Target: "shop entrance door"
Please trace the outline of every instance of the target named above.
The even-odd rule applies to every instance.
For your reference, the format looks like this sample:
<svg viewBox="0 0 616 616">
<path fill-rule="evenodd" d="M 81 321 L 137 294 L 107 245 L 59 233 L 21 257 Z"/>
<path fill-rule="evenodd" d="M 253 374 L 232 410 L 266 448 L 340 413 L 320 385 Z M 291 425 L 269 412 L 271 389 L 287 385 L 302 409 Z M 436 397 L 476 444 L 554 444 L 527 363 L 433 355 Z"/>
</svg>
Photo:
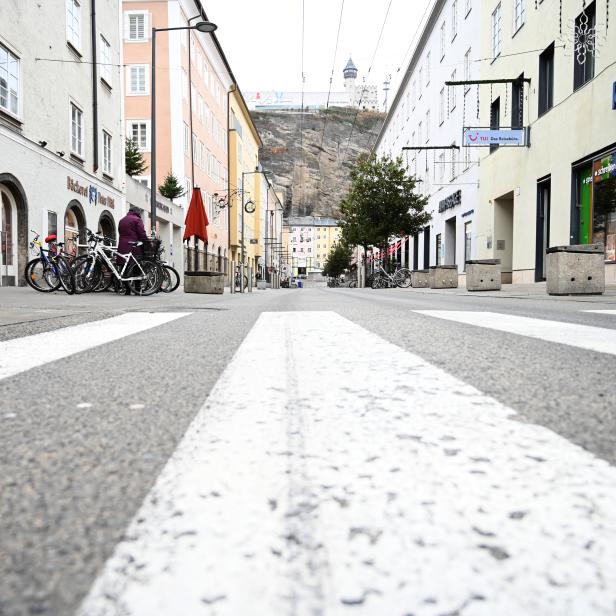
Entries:
<svg viewBox="0 0 616 616">
<path fill-rule="evenodd" d="M 0 219 L 0 286 L 15 286 L 17 279 L 17 210 L 16 205 L 10 193 L 0 185 Z"/>
<path fill-rule="evenodd" d="M 549 246 L 550 211 L 551 199 L 551 180 L 547 179 L 538 183 L 537 188 L 537 211 L 536 234 L 536 258 L 535 281 L 538 282 L 546 279 L 546 250 Z"/>
<path fill-rule="evenodd" d="M 430 226 L 425 226 L 423 234 L 424 238 L 423 239 L 423 269 L 429 269 L 430 243 Z"/>
<path fill-rule="evenodd" d="M 494 222 L 495 244 L 494 257 L 501 260 L 502 274 L 501 272 L 502 283 L 507 284 L 512 283 L 513 257 L 513 239 L 514 231 L 513 227 L 514 217 L 514 196 L 512 192 L 499 198 L 494 200 Z"/>
<path fill-rule="evenodd" d="M 592 242 L 592 210 L 593 176 L 592 165 L 590 163 L 579 171 L 578 200 L 579 216 L 578 239 L 579 244 L 588 244 Z"/>
</svg>

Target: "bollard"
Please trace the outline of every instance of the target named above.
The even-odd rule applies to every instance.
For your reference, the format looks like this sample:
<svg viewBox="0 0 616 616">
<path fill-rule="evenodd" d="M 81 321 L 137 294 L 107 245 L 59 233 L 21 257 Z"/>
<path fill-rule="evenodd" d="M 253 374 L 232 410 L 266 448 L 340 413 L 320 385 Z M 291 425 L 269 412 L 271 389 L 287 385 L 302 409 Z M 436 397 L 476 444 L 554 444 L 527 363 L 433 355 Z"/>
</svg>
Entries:
<svg viewBox="0 0 616 616">
<path fill-rule="evenodd" d="M 605 257 L 603 244 L 598 244 L 559 246 L 550 247 L 546 251 L 546 290 L 549 295 L 584 295 L 603 294 L 605 290 Z"/>
<path fill-rule="evenodd" d="M 501 289 L 501 263 L 499 259 L 486 259 L 482 260 L 470 260 L 466 261 L 466 287 L 468 292 L 483 291 L 492 291 Z"/>
</svg>

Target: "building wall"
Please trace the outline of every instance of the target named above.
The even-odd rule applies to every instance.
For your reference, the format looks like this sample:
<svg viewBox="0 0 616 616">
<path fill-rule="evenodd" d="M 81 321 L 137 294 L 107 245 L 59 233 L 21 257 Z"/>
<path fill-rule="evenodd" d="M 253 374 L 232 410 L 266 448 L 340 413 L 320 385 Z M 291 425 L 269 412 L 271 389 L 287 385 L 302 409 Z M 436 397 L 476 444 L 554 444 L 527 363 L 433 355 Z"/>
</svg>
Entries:
<svg viewBox="0 0 616 616">
<path fill-rule="evenodd" d="M 187 194 L 175 201 L 184 206 L 188 206 L 194 185 L 201 189 L 210 224 L 208 228 L 209 243 L 207 251 L 225 256 L 228 245 L 228 219 L 217 205 L 219 198 L 225 194 L 228 174 L 227 153 L 227 93 L 232 81 L 218 50 L 213 44 L 211 35 L 193 31 L 158 32 L 156 36 L 157 141 L 157 186 L 162 183 L 167 173 L 172 172 L 184 187 Z M 164 2 L 123 0 L 124 22 L 124 43 L 127 80 L 131 64 L 144 64 L 149 78 L 151 63 L 151 25 L 159 28 L 188 26 L 188 20 L 199 12 L 193 0 L 169 0 Z M 142 120 L 149 121 L 151 104 L 149 87 L 145 94 L 135 96 L 127 92 L 126 101 L 127 131 L 132 122 Z M 142 12 L 147 16 L 146 38 L 142 41 L 131 41 L 129 36 L 128 15 Z M 149 165 L 151 146 L 149 142 L 143 153 Z"/>
<path fill-rule="evenodd" d="M 15 254 L 10 270 L 1 266 L 3 283 L 23 282 L 21 276 L 27 255 L 31 228 L 45 236 L 55 222 L 58 240 L 69 240 L 73 233 L 65 232 L 65 216 L 70 206 L 75 214 L 80 231 L 88 227 L 97 231 L 102 216 L 109 232 L 115 232 L 117 222 L 124 212 L 123 188 L 124 172 L 124 130 L 122 119 L 123 84 L 121 78 L 122 52 L 120 40 L 120 20 L 119 3 L 115 0 L 99 0 L 96 5 L 96 64 L 91 37 L 90 3 L 82 2 L 72 44 L 68 42 L 66 3 L 0 3 L 0 45 L 18 59 L 19 91 L 17 112 L 0 110 L 0 189 L 12 213 L 8 222 L 12 227 L 11 250 Z M 73 151 L 71 137 L 71 102 L 82 112 L 82 152 L 78 155 Z M 110 136 L 110 168 L 103 169 L 103 130 Z M 101 35 L 109 45 L 109 71 L 101 71 Z M 99 99 L 95 116 L 94 92 Z M 41 37 L 41 24 L 45 24 L 45 35 Z M 93 69 L 98 73 L 93 84 Z"/>
<path fill-rule="evenodd" d="M 470 11 L 463 0 L 438 0 L 434 5 L 392 104 L 376 145 L 377 155 L 401 156 L 412 174 L 418 179 L 418 191 L 429 199 L 426 210 L 433 216 L 429 226 L 430 233 L 419 233 L 417 259 L 414 258 L 414 238 L 410 238 L 409 263 L 406 263 L 406 251 L 400 251 L 400 260 L 405 266 L 412 267 L 415 261 L 420 269 L 437 263 L 437 235 L 441 237 L 441 263 L 458 265 L 459 274 L 463 275 L 465 258 L 474 258 L 476 241 L 475 222 L 479 191 L 478 152 L 461 147 L 462 126 L 476 121 L 476 88 L 446 87 L 445 81 L 479 78 L 480 49 L 478 34 L 480 27 L 480 3 L 475 0 L 470 3 Z M 447 149 L 403 152 L 403 146 L 439 147 L 453 145 L 460 147 L 459 151 Z M 465 233 L 471 233 L 471 250 L 465 252 Z M 424 243 L 429 242 L 429 261 L 424 260 Z M 441 39 L 443 26 L 445 39 Z"/>
<path fill-rule="evenodd" d="M 616 112 L 612 108 L 612 90 L 616 77 L 616 37 L 612 31 L 606 36 L 606 0 L 596 0 L 596 11 L 602 43 L 596 58 L 595 78 L 574 92 L 574 59 L 569 41 L 564 49 L 562 40 L 570 34 L 570 25 L 581 11 L 581 3 L 562 2 L 562 36 L 559 30 L 559 1 L 545 0 L 536 6 L 527 0 L 524 24 L 514 32 L 513 2 L 502 2 L 502 51 L 495 61 L 482 63 L 481 78 L 486 79 L 528 77 L 532 82 L 524 90 L 524 124 L 530 126 L 530 147 L 500 149 L 490 154 L 488 150 L 482 149 L 481 170 L 480 212 L 478 220 L 478 252 L 481 257 L 502 259 L 512 273 L 512 282 L 532 282 L 540 278 L 537 270 L 537 211 L 538 179 L 551 178 L 551 208 L 549 226 L 549 246 L 578 243 L 575 219 L 577 215 L 574 175 L 575 163 L 602 151 L 616 150 Z M 554 106 L 539 118 L 539 54 L 554 42 Z M 492 57 L 491 18 L 498 1 L 482 2 L 483 26 L 481 32 L 482 57 Z M 495 85 L 492 89 L 492 98 L 501 97 L 501 126 L 511 126 L 511 86 Z M 481 125 L 490 125 L 490 88 L 483 87 L 481 99 Z M 607 268 L 607 280 L 616 280 L 616 264 Z M 507 114 L 503 112 L 505 98 L 508 102 Z M 615 19 L 612 5 L 610 18 Z"/>
<path fill-rule="evenodd" d="M 288 218 L 285 222 L 284 248 L 288 253 L 293 275 L 298 275 L 298 267 L 306 267 L 306 273 L 321 272 L 330 252 L 340 237 L 340 229 L 336 220 L 329 218 L 307 217 Z"/>
</svg>

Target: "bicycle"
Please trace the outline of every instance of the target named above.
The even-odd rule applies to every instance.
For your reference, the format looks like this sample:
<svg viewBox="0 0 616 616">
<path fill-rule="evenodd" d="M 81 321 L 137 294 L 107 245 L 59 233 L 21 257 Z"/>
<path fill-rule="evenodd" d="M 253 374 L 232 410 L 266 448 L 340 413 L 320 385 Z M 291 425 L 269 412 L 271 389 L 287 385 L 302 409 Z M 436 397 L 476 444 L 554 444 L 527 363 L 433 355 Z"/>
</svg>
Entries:
<svg viewBox="0 0 616 616">
<path fill-rule="evenodd" d="M 81 292 L 106 290 L 111 284 L 115 284 L 116 291 L 121 292 L 125 287 L 124 283 L 127 283 L 129 291 L 137 295 L 146 296 L 153 294 L 159 289 L 162 283 L 162 267 L 151 257 L 138 260 L 131 252 L 124 254 L 118 252 L 115 246 L 108 245 L 109 239 L 94 234 L 88 229 L 88 254 L 77 259 L 75 266 L 75 274 L 76 284 Z M 130 242 L 134 247 L 141 246 L 144 242 Z M 116 260 L 118 256 L 122 261 L 122 267 Z"/>
<path fill-rule="evenodd" d="M 398 268 L 390 276 L 381 265 L 374 274 L 370 285 L 372 289 L 397 287 L 402 288 L 407 288 L 411 286 L 411 271 L 407 268 Z"/>
<path fill-rule="evenodd" d="M 49 292 L 56 291 L 61 287 L 69 295 L 75 293 L 75 282 L 72 269 L 62 252 L 63 243 L 57 243 L 55 235 L 46 236 L 45 241 L 49 247 L 48 249 L 43 248 L 43 242 L 39 240 L 40 234 L 35 231 L 30 231 L 36 235 L 30 243 L 30 251 L 34 250 L 38 256 L 27 263 L 24 269 L 25 280 L 30 287 L 40 292 Z"/>
<path fill-rule="evenodd" d="M 234 278 L 235 290 L 242 290 L 241 281 L 241 268 L 237 267 Z M 248 278 L 245 274 L 243 277 L 243 288 L 245 291 L 248 287 Z"/>
</svg>

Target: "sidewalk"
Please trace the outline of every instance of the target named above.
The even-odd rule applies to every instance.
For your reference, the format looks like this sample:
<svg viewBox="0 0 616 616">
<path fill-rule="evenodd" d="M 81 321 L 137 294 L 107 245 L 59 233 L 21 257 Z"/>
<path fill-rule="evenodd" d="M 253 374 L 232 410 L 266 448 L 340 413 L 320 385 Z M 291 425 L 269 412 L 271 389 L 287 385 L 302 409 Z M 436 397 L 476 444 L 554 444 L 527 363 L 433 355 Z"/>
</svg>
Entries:
<svg viewBox="0 0 616 616">
<path fill-rule="evenodd" d="M 415 293 L 431 295 L 444 295 L 465 296 L 470 297 L 474 296 L 479 297 L 512 298 L 555 301 L 582 301 L 595 302 L 600 301 L 608 303 L 616 303 L 616 284 L 610 284 L 606 285 L 606 292 L 602 295 L 572 295 L 560 296 L 548 295 L 546 291 L 546 282 L 542 282 L 531 284 L 503 284 L 501 291 L 480 291 L 470 292 L 463 286 L 451 289 L 440 289 L 418 288 L 398 289 L 397 292 L 410 293 Z"/>
</svg>

